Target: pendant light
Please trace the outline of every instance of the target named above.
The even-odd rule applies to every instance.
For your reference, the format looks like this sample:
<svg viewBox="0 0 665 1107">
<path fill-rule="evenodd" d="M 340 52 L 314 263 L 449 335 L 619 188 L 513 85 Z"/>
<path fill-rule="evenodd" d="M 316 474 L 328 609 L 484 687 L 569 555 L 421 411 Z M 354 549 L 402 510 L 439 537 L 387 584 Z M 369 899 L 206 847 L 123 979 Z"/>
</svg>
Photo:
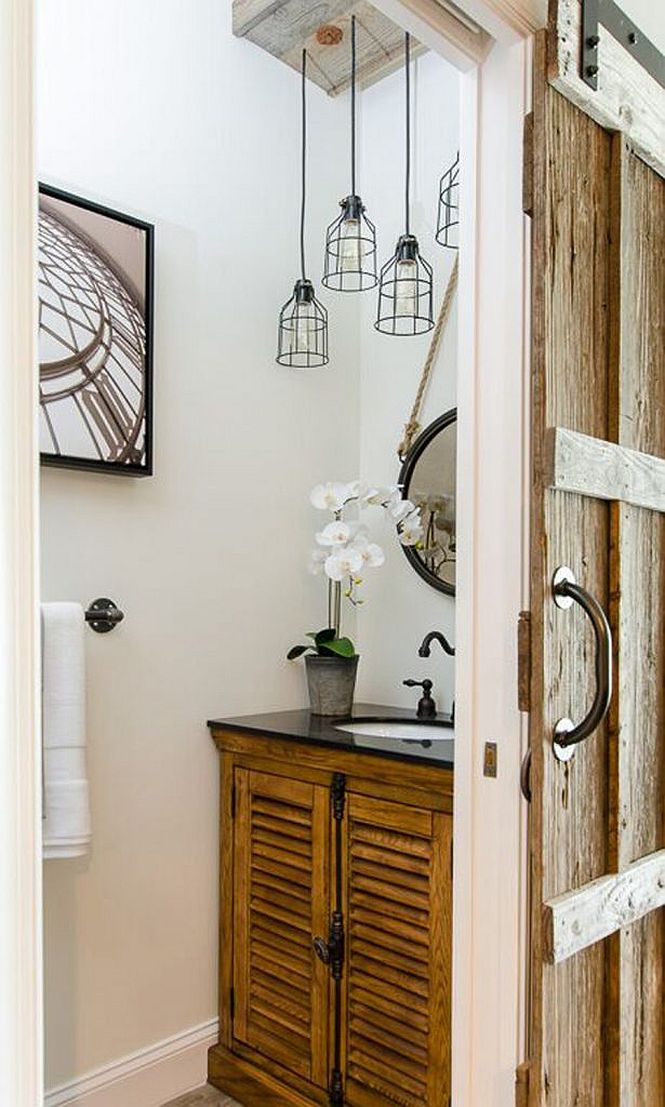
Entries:
<svg viewBox="0 0 665 1107">
<path fill-rule="evenodd" d="M 312 282 L 306 278 L 305 259 L 306 166 L 306 76 L 307 54 L 303 49 L 302 56 L 301 83 L 302 133 L 301 138 L 301 198 L 300 243 L 301 277 L 295 283 L 293 294 L 281 310 L 279 321 L 277 362 L 282 365 L 299 369 L 308 369 L 322 367 L 328 363 L 328 319 L 326 309 L 316 298 Z"/>
<path fill-rule="evenodd" d="M 459 239 L 459 150 L 451 166 L 442 176 L 439 187 L 439 202 L 437 223 L 436 240 L 441 246 L 458 250 Z"/>
<path fill-rule="evenodd" d="M 418 335 L 431 330 L 434 325 L 433 310 L 433 269 L 420 254 L 417 238 L 410 232 L 410 173 L 411 151 L 410 116 L 410 37 L 408 32 L 405 36 L 406 152 L 405 183 L 405 232 L 398 240 L 394 255 L 381 269 L 380 277 L 377 319 L 374 326 L 380 332 L 392 335 Z"/>
<path fill-rule="evenodd" d="M 363 291 L 375 287 L 377 283 L 376 262 L 376 234 L 374 225 L 365 214 L 365 206 L 356 191 L 356 18 L 354 14 L 351 20 L 351 193 L 340 202 L 341 214 L 327 229 L 325 251 L 323 285 L 337 291 Z"/>
</svg>

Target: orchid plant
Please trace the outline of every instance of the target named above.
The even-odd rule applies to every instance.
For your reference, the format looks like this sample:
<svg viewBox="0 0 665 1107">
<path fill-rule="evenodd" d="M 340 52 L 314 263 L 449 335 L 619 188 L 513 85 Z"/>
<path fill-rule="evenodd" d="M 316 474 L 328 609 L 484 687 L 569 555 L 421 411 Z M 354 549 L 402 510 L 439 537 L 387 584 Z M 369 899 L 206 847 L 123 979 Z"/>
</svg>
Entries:
<svg viewBox="0 0 665 1107">
<path fill-rule="evenodd" d="M 310 650 L 325 656 L 354 656 L 355 650 L 349 638 L 340 638 L 343 596 L 355 607 L 363 603 L 357 591 L 363 582 L 364 570 L 381 567 L 385 561 L 384 550 L 371 539 L 364 520 L 344 518 L 353 504 L 357 517 L 362 509 L 371 506 L 381 507 L 395 528 L 401 545 L 416 546 L 422 542 L 424 531 L 419 508 L 411 501 L 403 498 L 399 487 L 380 488 L 362 485 L 359 480 L 348 483 L 332 482 L 317 485 L 310 494 L 310 501 L 316 509 L 330 513 L 332 518 L 316 535 L 316 546 L 311 555 L 310 570 L 316 574 L 323 573 L 328 579 L 328 623 L 325 630 L 307 635 L 313 640 L 310 645 L 293 647 L 287 655 L 291 660 Z"/>
</svg>

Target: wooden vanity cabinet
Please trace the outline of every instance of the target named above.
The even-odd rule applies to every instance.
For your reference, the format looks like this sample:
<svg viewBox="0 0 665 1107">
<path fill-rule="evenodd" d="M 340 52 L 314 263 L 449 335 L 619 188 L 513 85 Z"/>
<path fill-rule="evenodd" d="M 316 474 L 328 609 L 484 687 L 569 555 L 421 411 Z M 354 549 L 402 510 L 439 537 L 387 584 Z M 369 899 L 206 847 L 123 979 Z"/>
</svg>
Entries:
<svg viewBox="0 0 665 1107">
<path fill-rule="evenodd" d="M 450 1004 L 452 856 L 452 771 L 439 767 L 273 738 L 259 738 L 212 726 L 221 757 L 220 1041 L 209 1053 L 209 1080 L 247 1107 L 448 1107 L 450 1099 Z"/>
</svg>

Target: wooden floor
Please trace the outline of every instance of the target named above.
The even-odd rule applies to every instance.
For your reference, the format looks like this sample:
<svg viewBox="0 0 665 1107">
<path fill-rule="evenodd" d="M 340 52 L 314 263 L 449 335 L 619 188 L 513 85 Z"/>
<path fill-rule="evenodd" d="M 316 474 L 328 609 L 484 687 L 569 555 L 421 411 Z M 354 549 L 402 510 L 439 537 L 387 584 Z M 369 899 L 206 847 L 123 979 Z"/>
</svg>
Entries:
<svg viewBox="0 0 665 1107">
<path fill-rule="evenodd" d="M 237 1102 L 209 1085 L 207 1085 L 194 1092 L 189 1093 L 168 1104 L 167 1107 L 242 1107 Z"/>
</svg>

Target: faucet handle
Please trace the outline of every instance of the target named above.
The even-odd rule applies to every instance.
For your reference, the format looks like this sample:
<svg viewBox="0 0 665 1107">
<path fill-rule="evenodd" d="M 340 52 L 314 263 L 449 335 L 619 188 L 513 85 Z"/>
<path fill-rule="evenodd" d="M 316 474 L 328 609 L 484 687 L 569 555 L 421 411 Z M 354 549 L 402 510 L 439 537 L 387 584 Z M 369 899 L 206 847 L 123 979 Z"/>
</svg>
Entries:
<svg viewBox="0 0 665 1107">
<path fill-rule="evenodd" d="M 431 695 L 433 684 L 431 680 L 426 678 L 422 681 L 418 681 L 413 679 L 404 679 L 403 684 L 408 687 L 421 687 L 423 690 L 423 695 L 418 703 L 417 710 L 417 718 L 433 718 L 436 714 L 436 705 L 434 700 Z"/>
</svg>

